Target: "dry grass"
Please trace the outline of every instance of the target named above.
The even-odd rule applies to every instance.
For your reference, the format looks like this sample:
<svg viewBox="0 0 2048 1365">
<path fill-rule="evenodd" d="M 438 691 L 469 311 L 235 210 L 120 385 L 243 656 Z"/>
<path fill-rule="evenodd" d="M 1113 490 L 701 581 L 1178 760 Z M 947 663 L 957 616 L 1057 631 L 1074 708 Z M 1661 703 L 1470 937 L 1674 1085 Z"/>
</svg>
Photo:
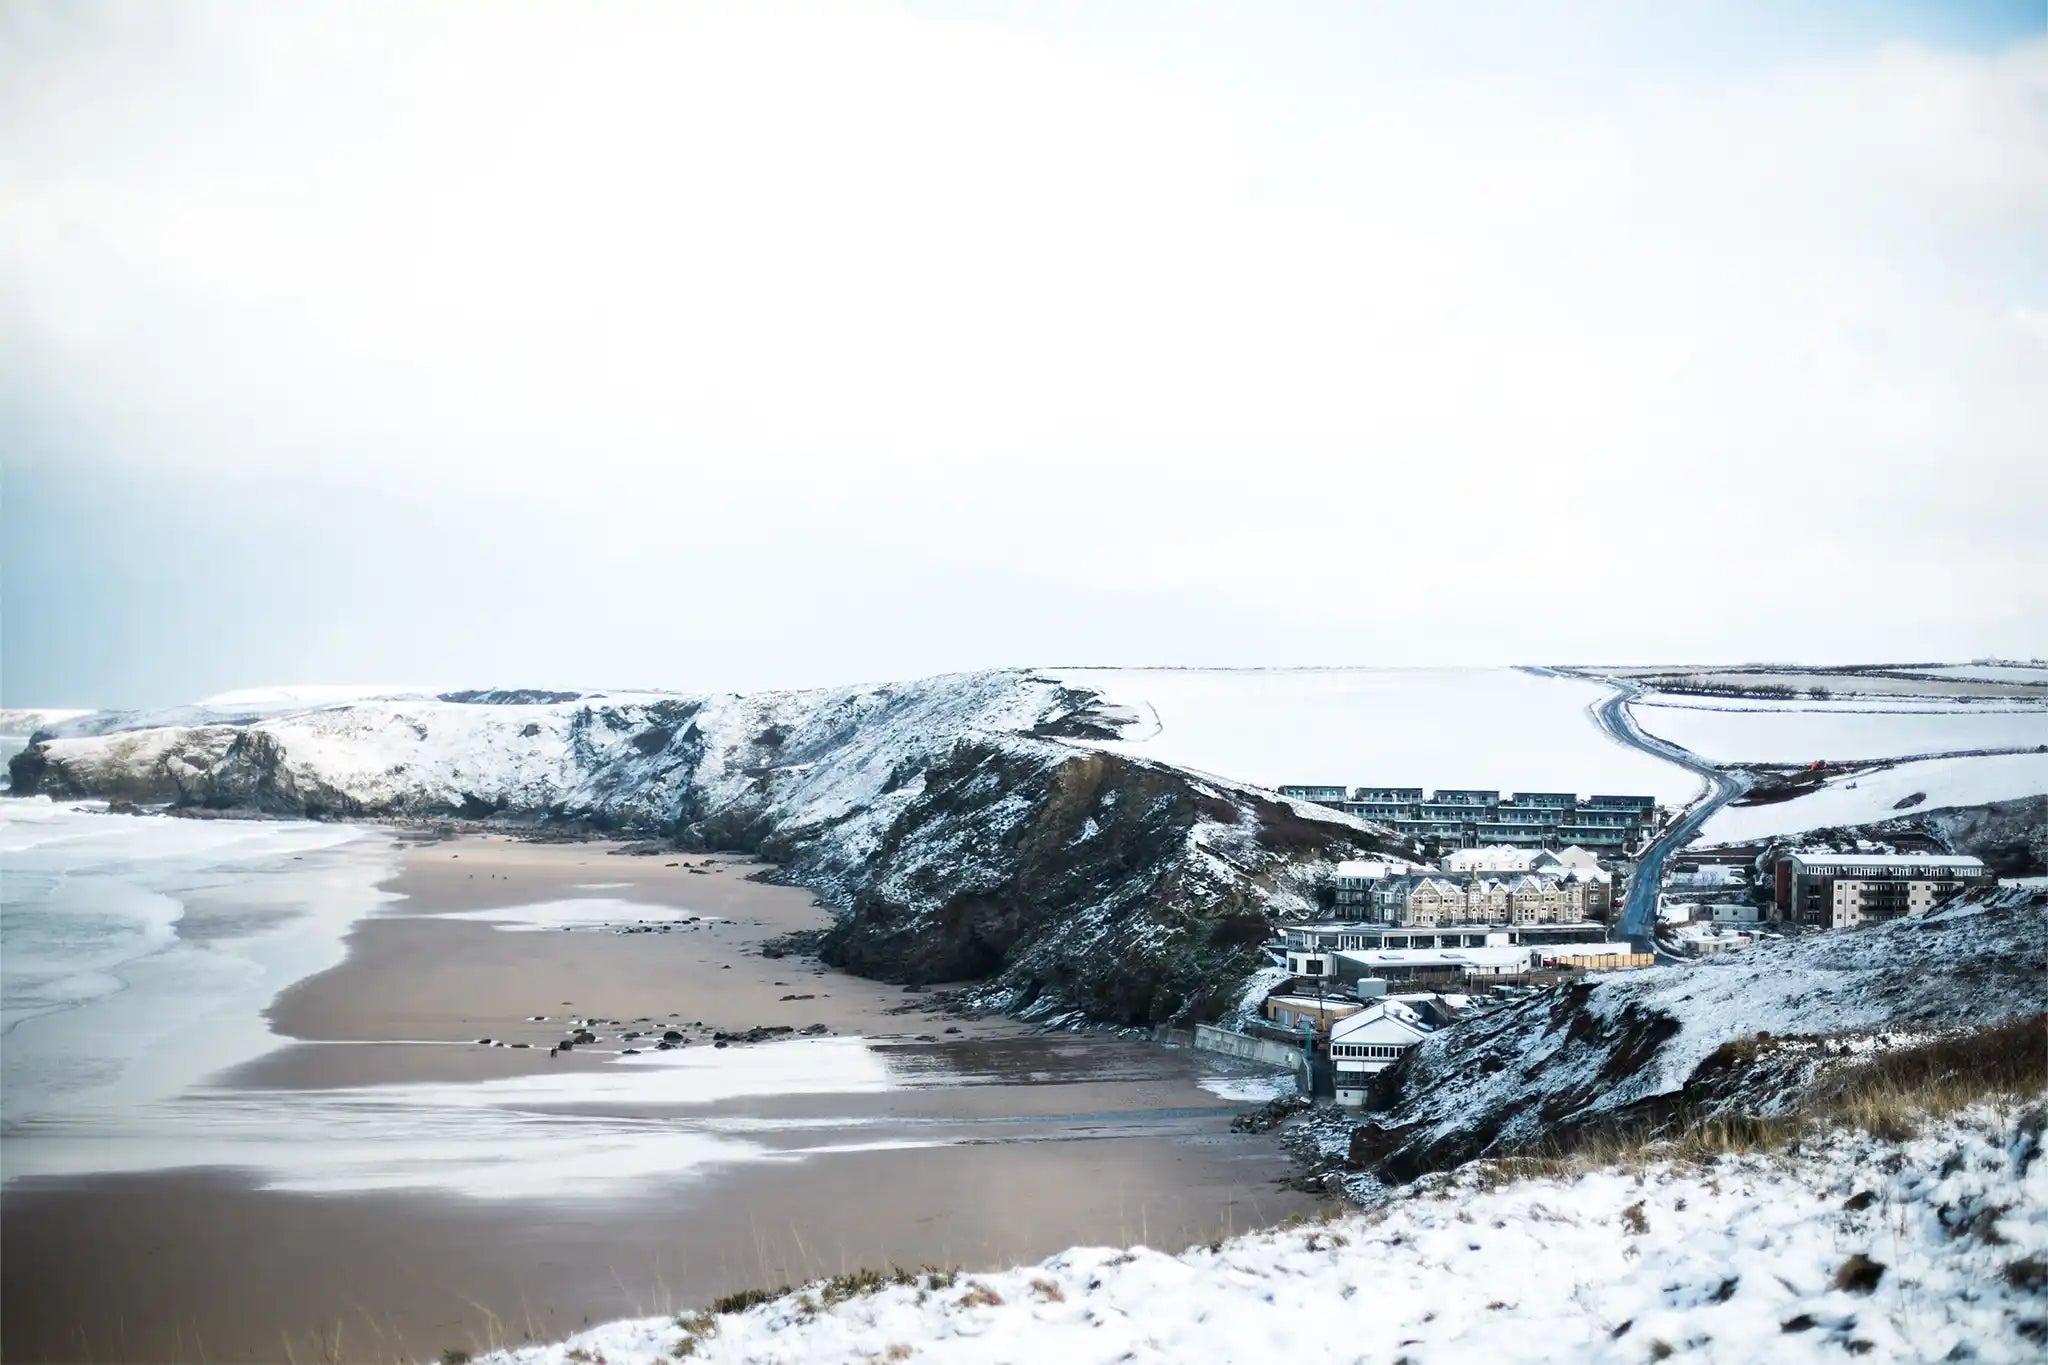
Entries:
<svg viewBox="0 0 2048 1365">
<path fill-rule="evenodd" d="M 784 1285 L 774 1289 L 751 1288 L 721 1297 L 711 1304 L 710 1312 L 717 1315 L 742 1313 L 761 1304 L 769 1302 L 792 1292 L 792 1286 Z"/>
<path fill-rule="evenodd" d="M 1785 1115 L 1679 1113 L 1656 1122 L 1579 1130 L 1529 1153 L 1492 1162 L 1483 1179 L 1493 1186 L 1528 1177 L 1573 1175 L 1588 1170 L 1639 1165 L 1648 1160 L 1707 1161 L 1724 1155 L 1777 1151 L 1826 1129 L 1848 1127 L 1887 1141 L 1908 1141 L 1928 1120 L 1941 1120 L 1981 1101 L 2032 1099 L 2048 1087 L 2048 1013 L 1879 1055 L 1839 1070 L 1822 1082 L 1797 1112 Z M 1742 1061 L 1756 1055 L 1755 1039 L 1728 1044 L 1716 1056 Z"/>
<path fill-rule="evenodd" d="M 2013 1288 L 2037 1294 L 2048 1293 L 2048 1260 L 2038 1256 L 2030 1256 L 2008 1263 L 2002 1270 L 2003 1279 Z"/>
<path fill-rule="evenodd" d="M 1868 1294 L 1874 1291 L 1884 1276 L 1887 1267 L 1859 1251 L 1849 1256 L 1838 1269 L 1833 1279 L 1834 1288 L 1858 1294 Z"/>
</svg>

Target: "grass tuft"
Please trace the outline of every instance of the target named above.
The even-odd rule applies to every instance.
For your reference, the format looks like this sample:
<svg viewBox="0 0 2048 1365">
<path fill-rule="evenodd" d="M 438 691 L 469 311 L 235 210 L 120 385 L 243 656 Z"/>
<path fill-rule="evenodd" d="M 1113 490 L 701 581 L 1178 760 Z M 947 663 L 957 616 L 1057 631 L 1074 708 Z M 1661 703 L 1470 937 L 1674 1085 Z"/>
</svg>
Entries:
<svg viewBox="0 0 2048 1365">
<path fill-rule="evenodd" d="M 1838 1269 L 1833 1279 L 1834 1288 L 1858 1294 L 1868 1294 L 1873 1292 L 1883 1277 L 1888 1267 L 1859 1252 L 1848 1257 Z"/>
<path fill-rule="evenodd" d="M 710 1305 L 710 1311 L 715 1314 L 738 1314 L 791 1293 L 791 1286 L 785 1285 L 774 1289 L 751 1288 L 730 1294 L 716 1300 Z"/>
<path fill-rule="evenodd" d="M 2012 1261 L 2003 1268 L 2002 1275 L 2008 1285 L 2012 1288 L 2036 1294 L 2048 1294 L 2048 1259 L 2038 1256 L 2031 1256 Z"/>
</svg>

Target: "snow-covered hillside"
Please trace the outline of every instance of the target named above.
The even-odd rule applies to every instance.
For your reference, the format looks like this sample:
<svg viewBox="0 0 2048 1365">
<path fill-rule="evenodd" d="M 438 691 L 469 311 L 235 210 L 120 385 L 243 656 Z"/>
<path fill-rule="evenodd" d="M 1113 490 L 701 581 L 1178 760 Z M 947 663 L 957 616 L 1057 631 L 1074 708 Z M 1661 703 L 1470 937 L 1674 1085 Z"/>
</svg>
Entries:
<svg viewBox="0 0 2048 1365">
<path fill-rule="evenodd" d="M 1172 1256 L 1148 1249 L 1076 1248 L 1037 1265 L 961 1276 L 819 1282 L 739 1312 L 652 1318 L 600 1327 L 561 1343 L 485 1357 L 491 1365 L 647 1365 L 676 1358 L 764 1365 L 883 1361 L 984 1363 L 1434 1361 L 1841 1361 L 2039 1361 L 2045 1336 L 2041 1296 L 2048 1249 L 2048 1160 L 2041 1160 L 2042 1113 L 1982 1107 L 1901 1143 L 1841 1130 L 1785 1156 L 1737 1156 L 1498 1184 L 1481 1168 L 1418 1189 L 1383 1212 L 1239 1238 Z"/>
<path fill-rule="evenodd" d="M 1665 804 L 1681 805 L 1697 794 L 1701 783 L 1690 772 L 1609 740 L 1585 712 L 1610 693 L 1602 683 L 1508 668 L 1434 669 L 1083 669 L 1051 670 L 1071 686 L 1096 690 L 1130 719 L 1112 749 L 1268 787 L 1285 783 L 1462 787 L 1655 795 Z"/>
<path fill-rule="evenodd" d="M 2048 791 L 2048 754 L 2016 754 L 1907 762 L 1875 771 L 1854 772 L 1831 780 L 1805 795 L 1767 805 L 1724 807 L 1706 822 L 1699 837 L 1702 844 L 1737 843 L 1824 828 L 1865 825 L 1903 816 L 2040 796 Z"/>
<path fill-rule="evenodd" d="M 1793 1047 L 1749 1060 L 1768 1069 L 1769 1084 L 1760 1098 L 1746 1069 L 1707 1076 L 1708 1064 L 1725 1045 L 1761 1034 L 1787 1039 L 1980 1028 L 2041 1011 L 2048 972 L 2048 906 L 2037 903 L 2003 910 L 1970 905 L 1851 931 L 1764 942 L 1743 951 L 1679 966 L 1610 975 L 1544 993 L 1430 1036 L 1389 1075 L 1390 1103 L 1353 1134 L 1352 1162 L 1402 1180 L 1479 1156 L 1509 1153 L 1568 1134 L 1649 1116 L 1681 1094 L 1697 1111 L 1739 1101 L 1747 1111 L 1771 1114 L 1799 1104 L 1826 1055 L 1818 1049 Z"/>
</svg>

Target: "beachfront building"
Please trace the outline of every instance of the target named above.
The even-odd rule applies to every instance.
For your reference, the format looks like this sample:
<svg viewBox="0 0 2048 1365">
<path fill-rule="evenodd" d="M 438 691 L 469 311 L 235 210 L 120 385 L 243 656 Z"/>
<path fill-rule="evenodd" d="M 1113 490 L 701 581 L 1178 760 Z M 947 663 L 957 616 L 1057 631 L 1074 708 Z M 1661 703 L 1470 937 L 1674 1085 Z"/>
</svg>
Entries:
<svg viewBox="0 0 2048 1365">
<path fill-rule="evenodd" d="M 1541 967 L 1538 951 L 1529 947 L 1508 945 L 1486 947 L 1383 949 L 1333 953 L 1331 963 L 1337 982 L 1380 981 L 1390 984 L 1427 978 L 1458 978 L 1467 980 L 1500 977 L 1518 977 Z"/>
<path fill-rule="evenodd" d="M 1413 1047 L 1432 1031 L 1419 1013 L 1402 1002 L 1390 999 L 1377 1002 L 1331 1027 L 1330 1045 L 1336 1103 L 1354 1107 L 1364 1104 L 1374 1076 L 1397 1063 Z"/>
<path fill-rule="evenodd" d="M 1325 995 L 1300 991 L 1283 991 L 1267 996 L 1262 1011 L 1265 1018 L 1279 1027 L 1294 1032 L 1305 1032 L 1311 1029 L 1318 1034 L 1326 1034 L 1335 1023 L 1358 1013 L 1366 1007 L 1361 1001 L 1337 994 Z"/>
<path fill-rule="evenodd" d="M 1786 853 L 1779 857 L 1774 875 L 1777 917 L 1811 927 L 1840 928 L 1922 914 L 1957 891 L 1990 884 L 1996 879 L 1979 857 L 1938 854 L 1843 854 L 1823 851 Z"/>
</svg>

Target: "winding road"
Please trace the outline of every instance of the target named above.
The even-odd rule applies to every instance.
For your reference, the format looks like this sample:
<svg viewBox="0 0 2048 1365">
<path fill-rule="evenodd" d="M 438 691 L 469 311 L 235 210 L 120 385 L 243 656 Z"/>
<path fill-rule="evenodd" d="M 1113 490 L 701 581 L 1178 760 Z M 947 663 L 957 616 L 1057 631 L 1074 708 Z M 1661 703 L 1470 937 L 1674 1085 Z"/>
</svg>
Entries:
<svg viewBox="0 0 2048 1365">
<path fill-rule="evenodd" d="M 1614 740 L 1696 773 L 1710 784 L 1710 791 L 1642 852 L 1637 860 L 1621 919 L 1621 931 L 1640 951 L 1654 951 L 1653 934 L 1665 863 L 1671 854 L 1690 842 L 1713 814 L 1748 790 L 1752 781 L 1747 773 L 1721 769 L 1676 744 L 1642 732 L 1627 706 L 1642 695 L 1642 688 L 1622 681 L 1605 679 L 1614 694 L 1588 707 L 1588 715 Z"/>
</svg>

